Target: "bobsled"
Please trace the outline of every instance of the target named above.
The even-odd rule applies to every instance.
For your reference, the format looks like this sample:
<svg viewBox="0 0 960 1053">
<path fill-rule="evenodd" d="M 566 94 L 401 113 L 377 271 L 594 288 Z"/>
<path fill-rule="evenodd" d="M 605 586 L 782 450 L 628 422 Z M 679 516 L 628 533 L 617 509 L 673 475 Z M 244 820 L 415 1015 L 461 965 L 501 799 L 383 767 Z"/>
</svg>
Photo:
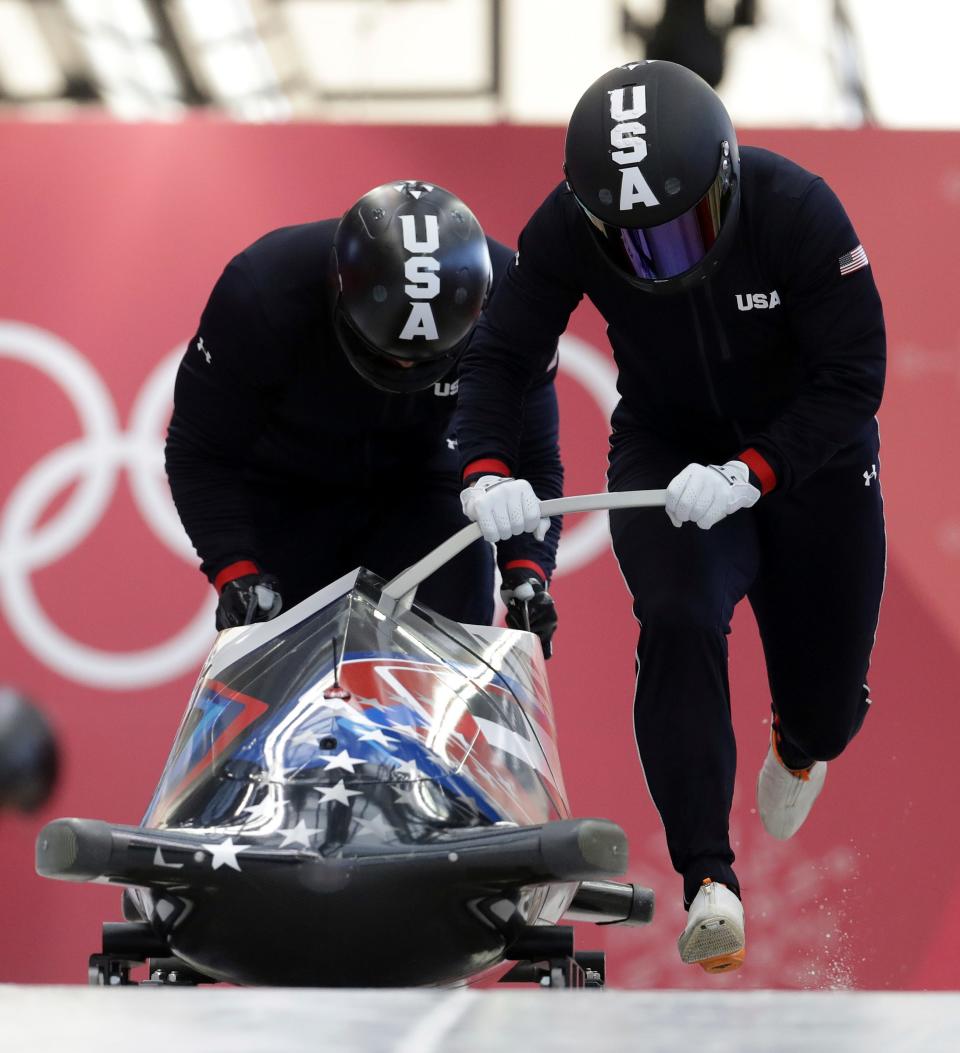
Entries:
<svg viewBox="0 0 960 1053">
<path fill-rule="evenodd" d="M 139 827 L 71 817 L 51 821 L 38 834 L 36 864 L 39 874 L 60 880 L 123 885 L 123 921 L 104 924 L 102 949 L 90 957 L 91 983 L 126 984 L 135 966 L 146 963 L 148 982 L 342 986 L 450 985 L 500 971 L 503 979 L 562 986 L 602 986 L 603 956 L 574 950 L 571 920 L 643 925 L 653 917 L 653 892 L 615 879 L 627 870 L 627 838 L 619 826 L 603 818 L 572 818 L 563 781 L 547 677 L 539 639 L 528 631 L 454 623 L 415 601 L 416 585 L 480 534 L 473 523 L 390 583 L 360 567 L 271 621 L 222 631 L 203 665 L 157 787 Z M 544 501 L 546 515 L 622 504 L 662 504 L 662 490 Z"/>
</svg>

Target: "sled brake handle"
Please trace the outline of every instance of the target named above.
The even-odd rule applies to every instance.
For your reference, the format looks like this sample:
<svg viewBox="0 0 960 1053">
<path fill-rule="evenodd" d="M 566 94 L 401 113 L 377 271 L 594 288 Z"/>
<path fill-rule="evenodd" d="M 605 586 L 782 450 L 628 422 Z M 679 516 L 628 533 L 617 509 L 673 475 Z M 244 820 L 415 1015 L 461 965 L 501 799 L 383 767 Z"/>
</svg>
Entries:
<svg viewBox="0 0 960 1053">
<path fill-rule="evenodd" d="M 392 579 L 382 590 L 380 607 L 391 610 L 409 607 L 420 584 L 443 565 L 482 536 L 477 523 L 470 523 L 425 556 Z M 591 511 L 646 507 L 664 507 L 666 491 L 662 489 L 596 493 L 541 501 L 541 512 L 545 517 Z"/>
</svg>

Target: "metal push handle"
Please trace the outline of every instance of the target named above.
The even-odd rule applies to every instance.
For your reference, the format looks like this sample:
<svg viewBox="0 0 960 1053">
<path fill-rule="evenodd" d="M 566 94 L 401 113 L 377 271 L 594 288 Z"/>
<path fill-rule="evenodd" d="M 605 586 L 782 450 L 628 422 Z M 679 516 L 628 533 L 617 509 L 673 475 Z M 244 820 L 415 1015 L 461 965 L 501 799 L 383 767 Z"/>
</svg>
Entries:
<svg viewBox="0 0 960 1053">
<path fill-rule="evenodd" d="M 382 590 L 381 606 L 395 610 L 397 606 L 410 607 L 419 584 L 476 540 L 482 536 L 478 524 L 472 523 L 463 528 L 425 556 L 395 577 Z M 541 501 L 541 511 L 544 516 L 551 516 L 590 511 L 645 507 L 660 507 L 664 505 L 666 491 L 662 489 L 596 493 Z"/>
</svg>

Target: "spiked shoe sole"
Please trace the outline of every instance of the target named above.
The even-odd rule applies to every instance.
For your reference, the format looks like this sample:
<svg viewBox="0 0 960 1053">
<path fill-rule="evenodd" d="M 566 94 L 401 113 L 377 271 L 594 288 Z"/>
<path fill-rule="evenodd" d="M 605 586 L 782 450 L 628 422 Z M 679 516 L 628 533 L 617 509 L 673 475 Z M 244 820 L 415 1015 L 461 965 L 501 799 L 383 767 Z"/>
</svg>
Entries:
<svg viewBox="0 0 960 1053">
<path fill-rule="evenodd" d="M 681 938 L 679 948 L 682 961 L 688 964 L 699 964 L 708 972 L 728 971 L 741 967 L 745 956 L 743 928 L 730 918 L 710 916 L 704 918 L 689 932 L 685 932 Z"/>
</svg>

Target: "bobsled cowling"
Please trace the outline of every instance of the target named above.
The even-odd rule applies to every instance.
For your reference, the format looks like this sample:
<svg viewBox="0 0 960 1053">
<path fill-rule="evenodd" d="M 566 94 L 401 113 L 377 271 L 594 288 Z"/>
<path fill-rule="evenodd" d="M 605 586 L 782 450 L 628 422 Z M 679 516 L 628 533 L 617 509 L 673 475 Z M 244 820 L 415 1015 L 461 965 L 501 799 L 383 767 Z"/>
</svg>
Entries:
<svg viewBox="0 0 960 1053">
<path fill-rule="evenodd" d="M 379 840 L 415 843 L 443 831 L 501 822 L 533 824 L 569 815 L 555 742 L 555 728 L 544 667 L 534 636 L 506 629 L 461 626 L 418 606 L 389 616 L 377 607 L 382 581 L 359 569 L 273 621 L 221 632 L 202 670 L 143 826 L 241 834 L 265 845 L 284 847 L 302 816 L 312 848 L 327 856 L 365 839 L 364 826 Z"/>
<path fill-rule="evenodd" d="M 626 840 L 619 827 L 604 820 L 570 820 L 560 769 L 548 685 L 537 637 L 516 630 L 458 625 L 416 604 L 387 614 L 379 605 L 382 581 L 358 569 L 272 621 L 221 632 L 200 674 L 157 789 L 140 828 L 67 818 L 47 825 L 38 842 L 38 870 L 50 877 L 134 885 L 137 910 L 179 959 L 206 976 L 242 983 L 363 985 L 449 982 L 469 976 L 501 960 L 512 935 L 531 924 L 556 922 L 570 904 L 581 879 L 619 874 L 626 867 Z M 407 933 L 398 943 L 383 935 L 392 930 Z"/>
</svg>

